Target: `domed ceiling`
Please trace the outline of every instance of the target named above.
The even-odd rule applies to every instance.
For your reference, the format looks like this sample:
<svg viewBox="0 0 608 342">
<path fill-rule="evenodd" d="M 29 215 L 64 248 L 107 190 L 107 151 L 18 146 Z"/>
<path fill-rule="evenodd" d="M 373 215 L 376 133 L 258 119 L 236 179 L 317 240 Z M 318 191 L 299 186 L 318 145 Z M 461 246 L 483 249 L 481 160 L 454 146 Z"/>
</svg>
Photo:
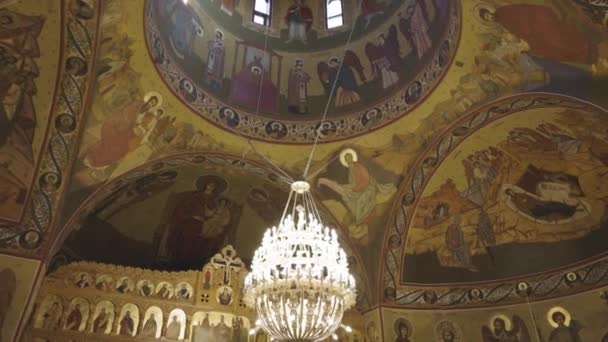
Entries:
<svg viewBox="0 0 608 342">
<path fill-rule="evenodd" d="M 407 114 L 433 90 L 450 65 L 460 37 L 460 1 L 437 0 L 431 1 L 372 1 L 361 9 L 361 15 L 351 18 L 356 11 L 354 4 L 344 3 L 345 16 L 352 26 L 327 29 L 323 1 L 302 2 L 278 1 L 272 4 L 271 27 L 255 24 L 247 14 L 252 12 L 253 2 L 244 2 L 231 8 L 221 2 L 198 0 L 185 4 L 179 0 L 148 0 L 146 4 L 145 26 L 147 46 L 159 73 L 171 91 L 193 111 L 216 125 L 256 139 L 295 143 L 312 142 L 319 131 L 324 141 L 348 138 L 378 128 Z M 289 23 L 289 14 L 295 11 L 306 17 L 305 36 L 294 33 Z M 326 112 L 328 121 L 319 122 Z"/>
<path fill-rule="evenodd" d="M 215 179 L 211 211 L 226 205 L 230 214 L 217 221 L 222 242 L 232 242 L 247 260 L 263 229 L 272 223 L 285 198 L 282 176 L 307 179 L 329 222 L 335 222 L 356 266 L 369 305 L 384 304 L 401 307 L 491 305 L 524 301 L 515 289 L 519 282 L 536 286 L 532 300 L 580 291 L 563 277 L 573 272 L 587 288 L 608 284 L 605 238 L 605 146 L 607 142 L 608 31 L 595 14 L 576 2 L 561 0 L 478 1 L 418 0 L 396 1 L 383 0 L 343 1 L 343 26 L 327 30 L 324 1 L 273 1 L 269 27 L 253 24 L 251 1 L 169 0 L 128 1 L 108 0 L 100 3 L 99 34 L 76 40 L 94 50 L 93 80 L 81 72 L 82 65 L 72 60 L 68 79 L 88 85 L 62 97 L 59 115 L 69 113 L 75 93 L 84 99 L 77 104 L 87 109 L 82 116 L 55 118 L 49 142 L 40 124 L 33 145 L 45 159 L 30 163 L 29 174 L 40 164 L 39 178 L 21 187 L 40 197 L 19 199 L 29 221 L 21 233 L 35 231 L 41 239 L 31 249 L 64 257 L 168 268 L 196 266 L 211 250 L 188 261 L 177 257 L 176 247 L 167 255 L 160 255 L 163 232 L 168 232 L 178 196 L 204 193 L 203 180 Z M 290 29 L 289 14 L 298 9 L 308 24 Z M 17 202 L 9 196 L 1 202 L 0 213 L 11 212 Z M 37 108 L 50 101 L 41 92 L 33 97 Z M 119 253 L 106 253 L 111 241 L 124 246 Z M 50 73 L 41 69 L 41 79 Z M 55 56 L 49 49 L 40 53 Z"/>
</svg>

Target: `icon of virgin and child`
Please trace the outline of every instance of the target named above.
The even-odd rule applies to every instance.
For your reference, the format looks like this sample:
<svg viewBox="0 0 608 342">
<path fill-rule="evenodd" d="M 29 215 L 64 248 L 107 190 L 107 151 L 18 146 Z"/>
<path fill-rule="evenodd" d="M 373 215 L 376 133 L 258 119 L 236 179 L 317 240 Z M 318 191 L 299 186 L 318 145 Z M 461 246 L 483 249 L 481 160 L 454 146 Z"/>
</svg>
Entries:
<svg viewBox="0 0 608 342">
<path fill-rule="evenodd" d="M 196 268 L 200 267 L 226 243 L 235 222 L 237 208 L 231 200 L 223 196 L 227 189 L 228 185 L 224 179 L 214 175 L 205 175 L 199 177 L 196 182 L 196 190 L 177 193 L 169 197 L 165 209 L 166 224 L 160 225 L 162 238 L 159 250 L 161 254 L 165 251 L 166 257 L 181 267 Z"/>
</svg>

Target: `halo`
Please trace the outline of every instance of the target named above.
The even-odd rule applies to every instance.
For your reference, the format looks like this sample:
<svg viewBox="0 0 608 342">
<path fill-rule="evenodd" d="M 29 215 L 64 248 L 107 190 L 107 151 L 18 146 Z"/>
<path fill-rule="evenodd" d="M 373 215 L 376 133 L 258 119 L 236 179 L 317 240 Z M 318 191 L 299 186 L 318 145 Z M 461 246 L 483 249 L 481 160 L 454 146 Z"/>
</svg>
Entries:
<svg viewBox="0 0 608 342">
<path fill-rule="evenodd" d="M 224 193 L 228 187 L 228 183 L 222 178 L 218 176 L 212 175 L 204 175 L 197 178 L 195 183 L 195 187 L 200 191 L 204 191 L 206 184 L 213 182 L 216 186 L 214 190 L 214 194 L 217 195 Z"/>
<path fill-rule="evenodd" d="M 144 102 L 147 103 L 150 99 L 151 97 L 155 96 L 158 100 L 158 101 L 157 105 L 149 109 L 152 111 L 158 108 L 162 105 L 163 99 L 162 95 L 159 93 L 155 91 L 149 91 L 144 97 Z"/>
<path fill-rule="evenodd" d="M 260 74 L 262 71 L 262 69 L 258 66 L 253 66 L 251 69 L 252 72 L 258 71 Z"/>
<path fill-rule="evenodd" d="M 554 307 L 550 309 L 547 313 L 547 319 L 549 323 L 553 328 L 557 328 L 559 326 L 557 322 L 555 322 L 552 316 L 556 313 L 560 313 L 564 315 L 565 319 L 564 324 L 567 327 L 569 327 L 571 322 L 571 315 L 565 308 L 557 306 L 559 307 Z"/>
<path fill-rule="evenodd" d="M 456 340 L 460 340 L 462 337 L 462 333 L 460 329 L 456 324 L 452 322 L 447 320 L 443 320 L 436 324 L 435 331 L 436 336 L 438 340 L 441 340 L 442 336 L 442 335 L 445 331 L 449 331 L 453 333 Z"/>
<path fill-rule="evenodd" d="M 343 166 L 348 167 L 348 165 L 345 158 L 347 154 L 350 154 L 352 156 L 353 162 L 358 162 L 358 156 L 356 152 L 352 148 L 348 148 L 341 151 L 339 158 L 340 160 L 340 162 Z"/>
<path fill-rule="evenodd" d="M 481 2 L 474 6 L 473 10 L 474 14 L 474 18 L 483 25 L 485 26 L 489 26 L 494 25 L 494 23 L 486 21 L 479 16 L 479 14 L 482 9 L 486 9 L 492 13 L 496 13 L 496 6 L 493 4 L 485 2 Z"/>
<path fill-rule="evenodd" d="M 502 314 L 497 314 L 490 319 L 490 324 L 492 328 L 494 326 L 494 322 L 498 319 L 502 319 L 504 321 L 505 325 L 505 330 L 510 331 L 512 328 L 512 321 L 506 315 Z"/>
<path fill-rule="evenodd" d="M 397 336 L 399 335 L 399 325 L 403 322 L 406 326 L 408 330 L 407 336 L 408 338 L 412 336 L 412 328 L 411 324 L 407 319 L 403 318 L 400 318 L 396 320 L 394 324 L 394 331 Z"/>
</svg>

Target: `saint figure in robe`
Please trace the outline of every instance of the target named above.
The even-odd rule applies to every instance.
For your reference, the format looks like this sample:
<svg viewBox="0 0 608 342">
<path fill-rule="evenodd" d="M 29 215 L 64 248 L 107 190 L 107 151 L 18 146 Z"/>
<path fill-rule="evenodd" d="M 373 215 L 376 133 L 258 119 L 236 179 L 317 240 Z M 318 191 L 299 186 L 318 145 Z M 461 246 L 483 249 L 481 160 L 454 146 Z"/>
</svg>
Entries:
<svg viewBox="0 0 608 342">
<path fill-rule="evenodd" d="M 145 337 L 149 337 L 154 338 L 156 337 L 157 329 L 157 324 L 154 313 L 151 313 L 147 321 L 146 321 L 142 330 L 142 335 Z"/>
<path fill-rule="evenodd" d="M 223 85 L 225 56 L 225 47 L 222 30 L 215 30 L 215 39 L 208 42 L 208 54 L 207 63 L 206 84 L 216 91 L 221 90 Z"/>
<path fill-rule="evenodd" d="M 134 322 L 132 317 L 130 311 L 126 311 L 125 315 L 122 319 L 119 324 L 119 335 L 132 336 L 133 336 L 134 332 Z"/>
<path fill-rule="evenodd" d="M 171 321 L 170 322 L 167 327 L 166 338 L 172 340 L 178 340 L 180 336 L 181 328 L 181 323 L 178 321 L 177 316 L 173 316 Z"/>
<path fill-rule="evenodd" d="M 109 320 L 109 316 L 106 312 L 106 308 L 101 308 L 100 312 L 96 318 L 94 319 L 93 326 L 93 332 L 96 333 L 105 333 L 106 330 L 108 326 Z"/>
<path fill-rule="evenodd" d="M 72 311 L 69 314 L 66 320 L 65 327 L 66 330 L 69 330 L 78 331 L 80 327 L 82 320 L 82 313 L 80 308 L 80 304 L 76 304 Z"/>
<path fill-rule="evenodd" d="M 294 66 L 289 72 L 287 102 L 289 112 L 295 114 L 304 114 L 308 113 L 308 84 L 310 81 L 310 76 L 303 68 L 303 59 L 297 59 Z"/>
</svg>

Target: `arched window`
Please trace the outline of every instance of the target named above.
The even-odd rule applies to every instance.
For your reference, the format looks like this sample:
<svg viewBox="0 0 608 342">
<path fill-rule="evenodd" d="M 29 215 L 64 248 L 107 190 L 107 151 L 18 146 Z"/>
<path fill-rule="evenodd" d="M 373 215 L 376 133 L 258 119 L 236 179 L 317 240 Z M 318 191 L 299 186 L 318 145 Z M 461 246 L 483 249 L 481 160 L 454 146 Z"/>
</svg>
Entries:
<svg viewBox="0 0 608 342">
<path fill-rule="evenodd" d="M 327 28 L 330 29 L 336 28 L 341 26 L 344 24 L 343 17 L 343 5 L 342 0 L 326 0 L 327 18 Z"/>
<path fill-rule="evenodd" d="M 270 26 L 271 8 L 271 0 L 255 0 L 253 14 L 253 21 L 260 25 L 266 26 Z"/>
</svg>

